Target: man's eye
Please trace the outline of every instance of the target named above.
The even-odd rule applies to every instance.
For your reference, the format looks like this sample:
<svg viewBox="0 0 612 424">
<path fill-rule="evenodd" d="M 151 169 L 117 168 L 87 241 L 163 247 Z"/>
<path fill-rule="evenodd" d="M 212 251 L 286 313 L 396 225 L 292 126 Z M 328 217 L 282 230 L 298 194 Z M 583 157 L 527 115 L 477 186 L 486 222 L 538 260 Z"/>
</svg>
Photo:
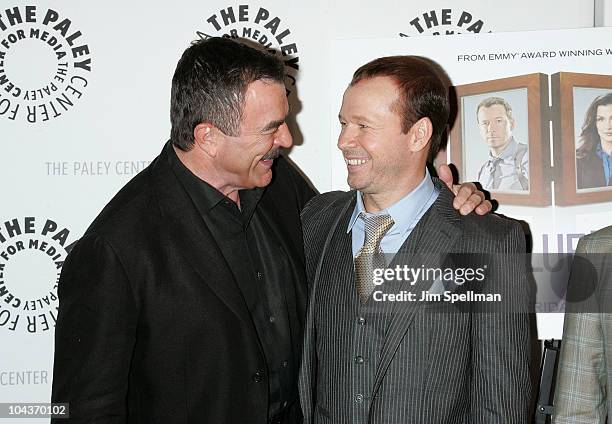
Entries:
<svg viewBox="0 0 612 424">
<path fill-rule="evenodd" d="M 365 124 L 359 124 L 359 128 L 361 129 L 365 129 L 370 127 L 369 126 Z"/>
<path fill-rule="evenodd" d="M 339 121 L 340 126 L 343 127 L 347 125 L 347 123 L 343 121 Z"/>
</svg>

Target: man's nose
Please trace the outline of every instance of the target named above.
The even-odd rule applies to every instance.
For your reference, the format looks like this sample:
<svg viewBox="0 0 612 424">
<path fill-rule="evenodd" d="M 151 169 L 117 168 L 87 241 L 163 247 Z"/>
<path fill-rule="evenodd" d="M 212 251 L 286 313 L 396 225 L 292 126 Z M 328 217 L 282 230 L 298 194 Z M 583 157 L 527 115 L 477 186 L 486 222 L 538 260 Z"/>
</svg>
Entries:
<svg viewBox="0 0 612 424">
<path fill-rule="evenodd" d="M 292 136 L 288 127 L 286 123 L 284 123 L 277 129 L 277 134 L 275 140 L 275 144 L 281 147 L 285 148 L 289 148 L 293 145 L 293 141 Z"/>
<path fill-rule="evenodd" d="M 338 138 L 337 146 L 339 150 L 343 150 L 347 148 L 354 147 L 356 144 L 356 133 L 347 127 L 345 127 L 341 132 Z"/>
</svg>

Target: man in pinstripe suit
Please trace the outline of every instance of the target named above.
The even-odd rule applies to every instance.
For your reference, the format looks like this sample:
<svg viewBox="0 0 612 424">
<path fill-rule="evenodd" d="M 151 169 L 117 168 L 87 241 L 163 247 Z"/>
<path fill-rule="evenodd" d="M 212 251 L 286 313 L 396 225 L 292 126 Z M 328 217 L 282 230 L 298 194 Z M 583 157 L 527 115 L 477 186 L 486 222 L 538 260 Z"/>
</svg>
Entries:
<svg viewBox="0 0 612 424">
<path fill-rule="evenodd" d="M 566 311 L 554 406 L 554 424 L 605 424 L 612 408 L 612 397 L 609 393 L 612 387 L 612 320 L 610 291 L 612 287 L 612 225 L 581 238 L 576 249 L 568 291 L 568 301 Z"/>
<path fill-rule="evenodd" d="M 310 296 L 300 379 L 300 397 L 306 423 L 398 424 L 411 423 L 527 423 L 530 394 L 530 349 L 528 321 L 526 272 L 521 253 L 525 252 L 524 236 L 519 224 L 494 216 L 462 216 L 452 208 L 452 193 L 438 180 L 430 177 L 425 164 L 438 152 L 441 136 L 448 120 L 449 108 L 446 89 L 429 61 L 408 55 L 377 59 L 358 69 L 344 95 L 339 117 L 341 128 L 338 144 L 348 166 L 348 183 L 354 191 L 325 193 L 312 199 L 302 213 Z M 433 268 L 447 264 L 450 254 L 489 253 L 485 279 L 479 286 L 482 294 L 500 294 L 503 300 L 495 305 L 482 302 L 465 302 L 459 311 L 451 302 L 381 301 L 382 294 L 408 293 L 424 285 L 399 282 L 374 288 L 371 283 L 381 260 L 391 269 L 398 265 Z M 434 281 L 435 286 L 426 285 L 430 293 L 465 291 L 458 281 Z"/>
</svg>

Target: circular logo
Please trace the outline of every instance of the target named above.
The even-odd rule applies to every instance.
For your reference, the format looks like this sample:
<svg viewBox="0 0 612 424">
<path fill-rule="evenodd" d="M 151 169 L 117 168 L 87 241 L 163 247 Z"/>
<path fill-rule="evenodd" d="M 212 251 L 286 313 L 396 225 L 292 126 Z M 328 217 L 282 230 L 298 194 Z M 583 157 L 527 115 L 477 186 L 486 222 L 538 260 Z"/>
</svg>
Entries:
<svg viewBox="0 0 612 424">
<path fill-rule="evenodd" d="M 53 9 L 39 8 L 35 5 L 10 7 L 0 12 L 0 117 L 15 121 L 22 121 L 32 124 L 44 122 L 58 118 L 73 108 L 81 99 L 86 89 L 92 61 L 89 47 L 80 31 L 71 20 Z"/>
<path fill-rule="evenodd" d="M 299 67 L 298 47 L 292 38 L 292 33 L 283 20 L 267 9 L 262 7 L 251 9 L 247 3 L 236 7 L 230 6 L 215 13 L 206 19 L 208 29 L 201 31 L 196 31 L 197 36 L 202 39 L 218 36 L 249 39 L 260 44 L 268 50 L 281 58 L 285 65 L 285 84 L 288 96 L 295 91 L 296 78 Z"/>
<path fill-rule="evenodd" d="M 410 27 L 406 32 L 399 32 L 400 37 L 408 37 L 412 35 L 445 35 L 467 33 L 479 33 L 483 31 L 484 25 L 483 20 L 476 18 L 472 13 L 462 10 L 444 9 L 428 11 L 420 15 L 409 21 Z M 484 32 L 492 32 L 486 30 Z"/>
<path fill-rule="evenodd" d="M 0 327 L 10 332 L 37 333 L 44 332 L 54 328 L 57 318 L 58 300 L 57 293 L 58 281 L 64 261 L 72 245 L 68 245 L 69 230 L 50 219 L 31 217 L 13 218 L 0 223 Z"/>
</svg>

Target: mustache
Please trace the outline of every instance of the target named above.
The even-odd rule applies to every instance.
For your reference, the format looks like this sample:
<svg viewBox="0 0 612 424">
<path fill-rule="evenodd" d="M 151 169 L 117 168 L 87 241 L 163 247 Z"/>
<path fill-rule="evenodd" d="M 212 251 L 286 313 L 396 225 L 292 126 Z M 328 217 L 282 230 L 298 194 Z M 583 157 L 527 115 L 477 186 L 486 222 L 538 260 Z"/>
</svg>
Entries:
<svg viewBox="0 0 612 424">
<path fill-rule="evenodd" d="M 280 155 L 280 149 L 275 149 L 271 150 L 263 156 L 261 160 L 273 160 L 279 157 Z"/>
</svg>

